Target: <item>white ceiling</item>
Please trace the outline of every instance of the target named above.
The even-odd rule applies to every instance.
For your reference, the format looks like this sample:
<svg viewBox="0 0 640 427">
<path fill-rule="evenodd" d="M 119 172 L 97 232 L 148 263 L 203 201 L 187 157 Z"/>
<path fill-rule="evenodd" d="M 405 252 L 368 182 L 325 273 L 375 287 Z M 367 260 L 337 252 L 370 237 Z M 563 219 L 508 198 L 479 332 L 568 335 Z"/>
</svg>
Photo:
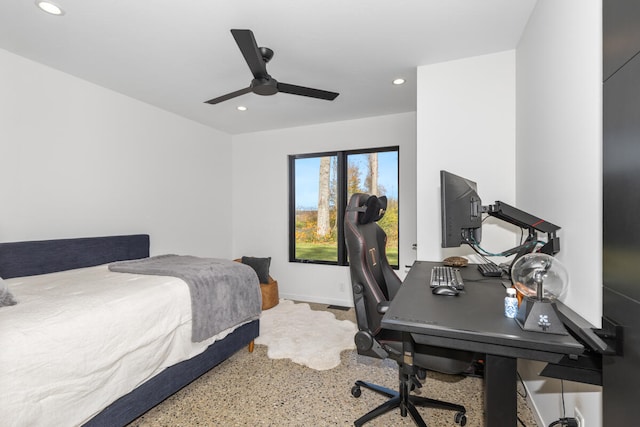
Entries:
<svg viewBox="0 0 640 427">
<path fill-rule="evenodd" d="M 53 0 L 66 11 L 64 16 L 56 17 L 40 11 L 32 0 L 0 0 L 0 47 L 30 59 L 228 133 L 236 134 L 412 111 L 416 108 L 416 66 L 512 49 L 516 47 L 536 0 L 156 0 Z M 333 102 L 280 93 L 272 96 L 262 96 L 251 93 L 216 105 L 205 105 L 204 101 L 249 86 L 252 76 L 230 32 L 231 28 L 252 29 L 259 46 L 272 48 L 276 54 L 267 67 L 270 75 L 282 82 L 341 93 Z M 401 76 L 408 81 L 402 86 L 393 86 L 391 80 Z M 248 106 L 247 112 L 236 111 L 238 105 Z"/>
</svg>

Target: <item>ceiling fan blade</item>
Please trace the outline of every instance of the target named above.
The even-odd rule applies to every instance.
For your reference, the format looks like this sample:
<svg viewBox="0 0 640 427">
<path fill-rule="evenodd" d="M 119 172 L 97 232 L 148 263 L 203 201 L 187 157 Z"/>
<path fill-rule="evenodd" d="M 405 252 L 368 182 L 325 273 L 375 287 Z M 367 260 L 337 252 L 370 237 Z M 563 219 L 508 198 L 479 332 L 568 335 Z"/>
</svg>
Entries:
<svg viewBox="0 0 640 427">
<path fill-rule="evenodd" d="M 212 104 L 216 104 L 233 98 L 247 93 L 252 91 L 252 89 L 250 85 L 249 87 L 238 90 L 207 101 L 205 101 L 205 103 Z"/>
<path fill-rule="evenodd" d="M 278 82 L 278 91 L 291 94 L 298 95 L 327 100 L 333 100 L 340 94 L 338 93 L 311 88 Z"/>
<path fill-rule="evenodd" d="M 253 34 L 251 30 L 232 29 L 231 32 L 253 75 L 257 79 L 267 77 L 266 64 L 258 47 Z"/>
</svg>

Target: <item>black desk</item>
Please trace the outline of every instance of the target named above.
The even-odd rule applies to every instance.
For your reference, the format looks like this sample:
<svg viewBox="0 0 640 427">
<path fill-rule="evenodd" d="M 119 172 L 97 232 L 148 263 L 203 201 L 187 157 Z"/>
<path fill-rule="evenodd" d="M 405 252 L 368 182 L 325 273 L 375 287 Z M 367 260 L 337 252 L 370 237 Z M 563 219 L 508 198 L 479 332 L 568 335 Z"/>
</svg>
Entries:
<svg viewBox="0 0 640 427">
<path fill-rule="evenodd" d="M 570 335 L 556 335 L 522 330 L 515 321 L 504 316 L 504 299 L 506 292 L 501 279 L 483 277 L 474 264 L 461 269 L 466 291 L 455 297 L 433 295 L 429 286 L 431 268 L 439 263 L 417 261 L 412 267 L 401 288 L 393 300 L 382 321 L 384 328 L 410 333 L 417 344 L 485 353 L 485 426 L 517 426 L 517 358 L 529 359 L 557 363 L 566 355 L 578 355 L 584 351 L 584 347 Z"/>
</svg>

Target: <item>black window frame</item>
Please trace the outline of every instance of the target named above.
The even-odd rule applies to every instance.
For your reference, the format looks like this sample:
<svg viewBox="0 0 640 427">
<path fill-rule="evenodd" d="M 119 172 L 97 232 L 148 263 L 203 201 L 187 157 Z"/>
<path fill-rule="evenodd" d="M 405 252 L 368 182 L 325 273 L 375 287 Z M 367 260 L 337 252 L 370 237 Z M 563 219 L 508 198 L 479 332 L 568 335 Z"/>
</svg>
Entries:
<svg viewBox="0 0 640 427">
<path fill-rule="evenodd" d="M 348 168 L 347 159 L 349 155 L 353 155 L 396 151 L 398 158 L 397 180 L 398 184 L 398 210 L 400 202 L 400 146 L 390 146 L 360 149 L 344 150 L 288 155 L 288 177 L 289 195 L 288 199 L 289 209 L 289 262 L 326 265 L 349 266 L 344 233 L 344 217 L 346 210 L 348 189 L 347 180 Z M 295 163 L 296 159 L 327 157 L 337 156 L 337 211 L 338 219 L 337 242 L 338 246 L 337 255 L 337 261 L 299 259 L 295 257 L 296 251 L 296 240 L 295 236 L 296 226 L 295 183 Z M 400 245 L 400 218 L 398 214 L 398 265 L 391 265 L 395 270 L 399 269 L 400 259 L 399 253 Z"/>
</svg>

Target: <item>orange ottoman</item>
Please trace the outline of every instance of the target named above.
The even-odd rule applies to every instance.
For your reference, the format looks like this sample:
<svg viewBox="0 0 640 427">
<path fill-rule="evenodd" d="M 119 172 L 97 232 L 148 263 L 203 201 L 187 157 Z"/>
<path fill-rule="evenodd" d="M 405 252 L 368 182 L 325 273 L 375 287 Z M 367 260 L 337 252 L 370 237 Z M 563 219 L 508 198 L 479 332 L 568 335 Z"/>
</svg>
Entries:
<svg viewBox="0 0 640 427">
<path fill-rule="evenodd" d="M 271 308 L 275 306 L 279 303 L 278 282 L 269 275 L 269 283 L 264 284 L 262 283 L 260 284 L 262 296 L 262 310 L 266 310 Z"/>
</svg>

